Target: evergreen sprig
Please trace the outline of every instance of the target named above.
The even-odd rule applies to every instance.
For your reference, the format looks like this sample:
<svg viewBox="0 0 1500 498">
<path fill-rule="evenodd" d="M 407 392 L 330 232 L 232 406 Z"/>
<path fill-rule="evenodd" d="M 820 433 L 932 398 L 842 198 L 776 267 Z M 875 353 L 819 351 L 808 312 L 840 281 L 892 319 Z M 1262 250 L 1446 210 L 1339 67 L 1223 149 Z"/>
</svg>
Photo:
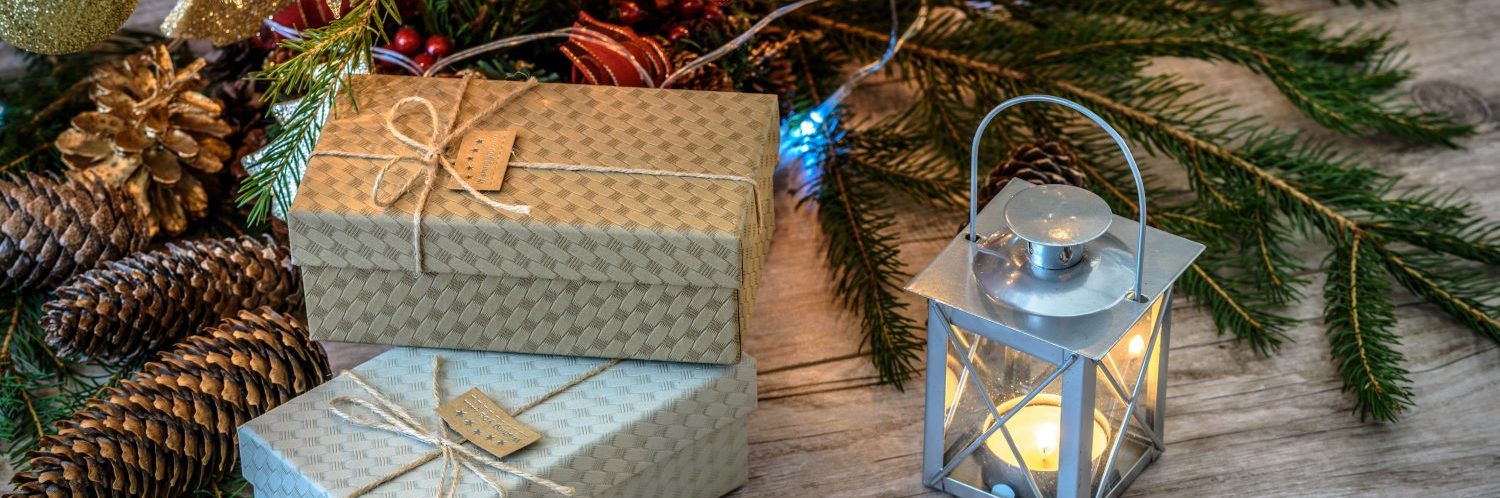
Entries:
<svg viewBox="0 0 1500 498">
<path fill-rule="evenodd" d="M 1296 17 L 1271 14 L 1250 2 L 1197 3 L 1134 0 L 1009 3 L 1001 10 L 954 1 L 938 2 L 961 14 L 938 18 L 895 59 L 894 75 L 914 85 L 916 97 L 901 122 L 888 120 L 850 135 L 840 155 L 850 157 L 901 146 L 933 152 L 947 160 L 917 164 L 903 176 L 863 175 L 862 196 L 838 198 L 857 212 L 874 209 L 886 200 L 867 191 L 919 195 L 904 177 L 945 170 L 967 174 L 969 140 L 981 112 L 1007 98 L 1028 93 L 1049 93 L 1077 101 L 1114 123 L 1142 151 L 1180 164 L 1191 192 L 1164 192 L 1148 184 L 1152 225 L 1207 243 L 1209 250 L 1182 277 L 1181 290 L 1208 309 L 1218 329 L 1266 355 L 1280 348 L 1292 319 L 1275 310 L 1300 298 L 1310 269 L 1293 249 L 1306 237 L 1325 241 L 1333 248 L 1325 262 L 1325 321 L 1338 369 L 1361 417 L 1394 421 L 1413 399 L 1394 327 L 1397 318 L 1388 291 L 1393 280 L 1486 337 L 1500 340 L 1493 275 L 1500 262 L 1500 225 L 1471 215 L 1469 206 L 1441 192 L 1400 190 L 1398 180 L 1325 142 L 1303 138 L 1257 120 L 1231 117 L 1236 106 L 1172 75 L 1145 72 L 1152 57 L 1174 56 L 1241 65 L 1268 79 L 1293 107 L 1328 129 L 1352 136 L 1389 136 L 1415 143 L 1449 146 L 1470 129 L 1396 101 L 1391 92 L 1411 74 L 1393 64 L 1397 54 L 1385 33 L 1357 31 L 1333 34 L 1326 27 Z M 1117 152 L 1073 117 L 1054 109 L 1036 108 L 1001 116 L 981 156 L 995 158 L 1017 145 L 1038 139 L 1061 139 L 1075 146 L 1092 187 L 1120 213 L 1135 211 L 1133 189 Z M 839 4 L 793 20 L 827 35 L 822 49 L 869 57 L 883 49 L 888 37 L 881 8 Z M 879 273 L 871 276 L 840 276 L 841 280 L 881 281 L 901 270 L 851 263 L 846 252 L 829 247 L 831 266 Z M 830 235 L 848 223 L 819 217 Z M 891 240 L 876 232 L 867 239 Z"/>
<path fill-rule="evenodd" d="M 1344 391 L 1355 393 L 1358 401 L 1355 409 L 1361 416 L 1383 420 L 1396 420 L 1400 412 L 1413 404 L 1408 373 L 1402 366 L 1406 357 L 1394 348 L 1401 344 L 1393 329 L 1396 323 L 1395 306 L 1390 296 L 1391 284 L 1377 271 L 1370 271 L 1381 264 L 1380 251 L 1364 243 L 1362 236 L 1354 235 L 1337 240 L 1327 262 L 1328 269 L 1324 292 L 1326 302 L 1325 321 L 1329 328 L 1330 347 L 1336 359 L 1338 371 L 1345 379 Z"/>
<path fill-rule="evenodd" d="M 542 32 L 571 25 L 577 19 L 579 10 L 587 3 L 579 0 L 515 1 L 498 2 L 491 0 L 424 0 L 425 13 L 422 19 L 426 32 L 444 35 L 461 47 L 469 47 L 515 34 Z"/>
<path fill-rule="evenodd" d="M 349 75 L 371 66 L 370 49 L 385 38 L 384 26 L 390 22 L 400 23 L 396 0 L 357 0 L 343 16 L 322 27 L 302 31 L 300 39 L 283 39 L 280 46 L 293 52 L 295 56 L 253 76 L 270 81 L 262 100 L 292 106 L 292 110 L 279 120 L 278 132 L 248 167 L 250 174 L 243 182 L 239 202 L 251 206 L 250 223 L 258 223 L 274 210 L 283 213 L 289 208 L 291 186 L 300 180 L 298 172 L 306 165 L 326 117 L 336 98 L 343 92 Z M 284 102 L 295 96 L 295 102 Z"/>
<path fill-rule="evenodd" d="M 822 146 L 822 151 L 805 155 L 803 161 L 810 176 L 804 179 L 806 189 L 799 205 L 814 204 L 825 243 L 826 255 L 834 280 L 836 291 L 845 307 L 859 313 L 864 339 L 861 349 L 869 352 L 880 378 L 899 387 L 912 376 L 924 343 L 918 333 L 919 325 L 902 312 L 901 285 L 904 278 L 898 245 L 899 237 L 894 233 L 895 217 L 886 208 L 877 184 L 889 180 L 888 171 L 875 166 L 872 157 L 833 149 L 833 143 L 842 137 L 839 114 L 826 117 L 827 136 L 814 138 L 813 146 Z"/>
<path fill-rule="evenodd" d="M 43 292 L 7 293 L 0 297 L 0 351 L 0 441 L 4 441 L 8 459 L 17 466 L 24 462 L 24 453 L 34 448 L 41 438 L 55 431 L 55 422 L 68 418 L 89 400 L 96 397 L 123 373 L 134 367 L 130 365 L 81 364 L 59 358 L 51 347 L 46 344 L 39 322 L 46 296 Z"/>
</svg>

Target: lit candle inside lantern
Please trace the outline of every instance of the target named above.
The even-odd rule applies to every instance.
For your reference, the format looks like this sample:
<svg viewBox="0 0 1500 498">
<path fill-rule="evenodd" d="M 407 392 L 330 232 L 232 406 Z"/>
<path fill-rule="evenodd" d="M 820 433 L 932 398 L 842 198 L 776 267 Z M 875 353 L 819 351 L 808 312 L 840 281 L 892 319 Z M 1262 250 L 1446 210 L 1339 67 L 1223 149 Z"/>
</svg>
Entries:
<svg viewBox="0 0 1500 498">
<path fill-rule="evenodd" d="M 1005 423 L 1005 428 L 1010 434 L 1026 465 L 1029 470 L 1055 472 L 1059 465 L 1061 441 L 1061 397 L 1050 394 L 1038 394 Z M 1105 451 L 1109 434 L 1108 426 L 1102 414 L 1096 410 L 1091 447 L 1091 458 L 1097 460 Z M 997 430 L 985 443 L 989 450 L 1008 465 L 1019 467 L 1014 454 L 1003 433 Z M 998 407 L 1002 414 L 1007 413 L 1024 398 L 1015 398 Z M 994 420 L 992 416 L 986 425 L 993 424 Z"/>
<path fill-rule="evenodd" d="M 953 406 L 954 399 L 958 383 L 958 379 L 950 368 L 946 370 L 945 399 L 945 408 Z"/>
<path fill-rule="evenodd" d="M 1139 358 L 1144 352 L 1145 343 L 1143 338 L 1139 335 L 1135 335 L 1131 337 L 1127 346 L 1129 355 L 1133 358 Z"/>
</svg>

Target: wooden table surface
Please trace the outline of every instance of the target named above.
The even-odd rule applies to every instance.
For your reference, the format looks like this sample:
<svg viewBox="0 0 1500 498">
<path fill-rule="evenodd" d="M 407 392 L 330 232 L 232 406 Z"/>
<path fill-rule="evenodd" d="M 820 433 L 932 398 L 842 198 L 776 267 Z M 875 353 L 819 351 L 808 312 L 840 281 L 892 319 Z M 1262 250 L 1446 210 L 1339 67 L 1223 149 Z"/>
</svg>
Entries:
<svg viewBox="0 0 1500 498">
<path fill-rule="evenodd" d="M 1184 300 L 1175 302 L 1167 410 L 1166 453 L 1135 482 L 1128 496 L 1500 496 L 1500 426 L 1493 417 L 1500 405 L 1500 349 L 1400 290 L 1400 332 L 1418 402 L 1398 424 L 1361 423 L 1350 412 L 1353 398 L 1341 392 L 1321 323 L 1321 276 L 1315 271 L 1305 300 L 1287 311 L 1302 322 L 1288 332 L 1295 341 L 1268 359 L 1217 335 L 1205 311 Z M 857 321 L 835 305 L 812 211 L 795 207 L 793 167 L 778 174 L 777 230 L 745 349 L 759 361 L 759 407 L 750 418 L 750 481 L 732 496 L 869 496 L 898 497 L 935 495 L 919 483 L 922 388 L 918 378 L 905 393 L 879 384 L 866 355 L 859 353 Z M 1500 1 L 1410 0 L 1394 10 L 1339 8 L 1324 0 L 1280 0 L 1271 2 L 1279 12 L 1301 12 L 1339 27 L 1361 25 L 1391 30 L 1404 43 L 1419 85 L 1447 82 L 1468 87 L 1483 98 L 1458 110 L 1487 118 L 1489 102 L 1500 98 Z M 1405 147 L 1385 141 L 1340 140 L 1387 171 L 1409 175 L 1409 184 L 1459 189 L 1484 213 L 1500 218 L 1500 136 L 1488 120 L 1461 150 Z M 1212 91 L 1246 104 L 1244 113 L 1327 137 L 1327 133 L 1300 116 L 1264 81 L 1241 69 L 1183 60 L 1163 60 L 1158 69 L 1186 74 Z M 903 220 L 902 255 L 910 270 L 920 269 L 950 237 L 962 214 L 914 208 Z M 369 346 L 328 345 L 337 368 L 351 367 L 383 349 Z M 868 96 L 899 94 L 899 89 L 876 85 L 853 105 L 872 108 L 887 100 Z M 1171 177 L 1176 167 L 1160 166 L 1155 171 Z M 1316 247 L 1307 249 L 1308 258 L 1322 257 Z"/>
</svg>

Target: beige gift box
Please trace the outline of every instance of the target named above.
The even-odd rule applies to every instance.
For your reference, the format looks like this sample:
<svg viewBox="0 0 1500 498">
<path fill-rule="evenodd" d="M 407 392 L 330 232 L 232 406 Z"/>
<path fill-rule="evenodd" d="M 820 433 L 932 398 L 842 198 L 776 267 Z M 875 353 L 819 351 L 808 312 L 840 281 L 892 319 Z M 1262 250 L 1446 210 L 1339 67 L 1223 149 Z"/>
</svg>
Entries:
<svg viewBox="0 0 1500 498">
<path fill-rule="evenodd" d="M 341 98 L 324 129 L 288 217 L 293 258 L 302 267 L 311 335 L 319 340 L 460 349 L 726 364 L 739 360 L 741 332 L 746 328 L 773 228 L 772 175 L 777 161 L 778 115 L 775 97 L 763 95 L 552 84 L 537 85 L 479 120 L 473 129 L 518 132 L 502 189 L 485 194 L 498 202 L 530 206 L 529 216 L 501 212 L 446 184 L 434 188 L 422 212 L 422 270 L 416 272 L 412 225 L 417 195 L 407 195 L 388 208 L 373 204 L 370 193 L 383 161 L 318 154 L 328 151 L 399 155 L 412 151 L 384 127 L 388 111 L 401 99 L 417 96 L 432 102 L 443 115 L 459 104 L 458 123 L 523 86 L 515 82 L 461 80 L 386 76 L 354 76 L 350 86 L 356 102 Z M 395 116 L 394 127 L 413 137 L 427 137 L 431 119 L 416 105 Z M 394 166 L 385 181 L 384 194 L 421 171 L 421 163 Z M 577 165 L 585 171 L 535 168 L 525 164 Z"/>
</svg>

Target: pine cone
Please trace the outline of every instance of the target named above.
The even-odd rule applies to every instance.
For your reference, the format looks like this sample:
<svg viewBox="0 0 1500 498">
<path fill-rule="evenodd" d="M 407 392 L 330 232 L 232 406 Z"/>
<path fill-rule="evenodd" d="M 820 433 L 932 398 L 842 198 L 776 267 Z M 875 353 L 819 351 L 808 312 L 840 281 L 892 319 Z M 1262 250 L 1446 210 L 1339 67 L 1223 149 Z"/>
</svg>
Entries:
<svg viewBox="0 0 1500 498">
<path fill-rule="evenodd" d="M 164 45 L 155 45 L 150 49 L 125 59 L 120 64 L 103 67 L 93 75 L 95 86 L 91 94 L 97 110 L 79 114 L 54 142 L 65 163 L 89 176 L 124 186 L 149 219 L 151 236 L 163 231 L 174 236 L 186 230 L 188 221 L 206 217 L 209 197 L 204 188 L 207 176 L 220 172 L 233 151 L 223 138 L 234 130 L 222 119 L 223 103 L 192 90 L 202 82 L 199 73 L 206 63 L 200 58 L 182 69 L 175 68 Z"/>
<path fill-rule="evenodd" d="M 241 310 L 265 306 L 288 312 L 301 307 L 300 279 L 285 247 L 268 240 L 241 237 L 227 239 L 168 244 L 166 250 L 137 254 L 76 276 L 56 291 L 56 298 L 45 304 L 41 324 L 48 341 L 62 354 L 114 361 L 137 358 L 171 344 Z"/>
<path fill-rule="evenodd" d="M 758 42 L 750 48 L 747 58 L 751 70 L 743 89 L 749 92 L 775 94 L 780 98 L 783 116 L 790 112 L 792 100 L 799 89 L 799 79 L 788 52 L 793 46 L 801 41 L 802 36 L 800 32 L 785 30 L 771 26 L 761 32 L 757 38 Z"/>
<path fill-rule="evenodd" d="M 987 180 L 980 190 L 981 208 L 1014 178 L 1018 178 L 1039 184 L 1064 184 L 1079 187 L 1086 187 L 1086 178 L 1078 166 L 1075 155 L 1057 142 L 1046 141 L 1021 146 L 1014 150 L 1008 159 L 992 171 Z"/>
<path fill-rule="evenodd" d="M 0 181 L 0 242 L 0 264 L 5 270 L 3 287 L 9 289 L 50 288 L 79 272 L 95 267 L 98 263 L 119 258 L 144 248 L 150 238 L 143 216 L 126 197 L 122 189 L 90 181 L 67 181 L 49 175 L 29 174 Z"/>
<path fill-rule="evenodd" d="M 711 63 L 700 67 L 673 84 L 673 88 L 693 90 L 714 91 L 734 91 L 733 82 L 728 73 L 716 64 Z M 684 49 L 673 54 L 673 62 L 672 67 L 682 67 L 686 64 L 698 58 L 700 55 Z"/>
<path fill-rule="evenodd" d="M 220 480 L 235 469 L 238 460 L 236 427 L 327 380 L 331 374 L 323 348 L 308 339 L 304 327 L 293 318 L 265 308 L 244 312 L 178 344 L 136 373 L 58 425 L 58 434 L 42 439 L 37 450 L 29 453 L 29 471 L 15 475 L 16 490 L 7 497 L 84 497 L 129 496 L 149 498 L 178 496 Z"/>
</svg>

